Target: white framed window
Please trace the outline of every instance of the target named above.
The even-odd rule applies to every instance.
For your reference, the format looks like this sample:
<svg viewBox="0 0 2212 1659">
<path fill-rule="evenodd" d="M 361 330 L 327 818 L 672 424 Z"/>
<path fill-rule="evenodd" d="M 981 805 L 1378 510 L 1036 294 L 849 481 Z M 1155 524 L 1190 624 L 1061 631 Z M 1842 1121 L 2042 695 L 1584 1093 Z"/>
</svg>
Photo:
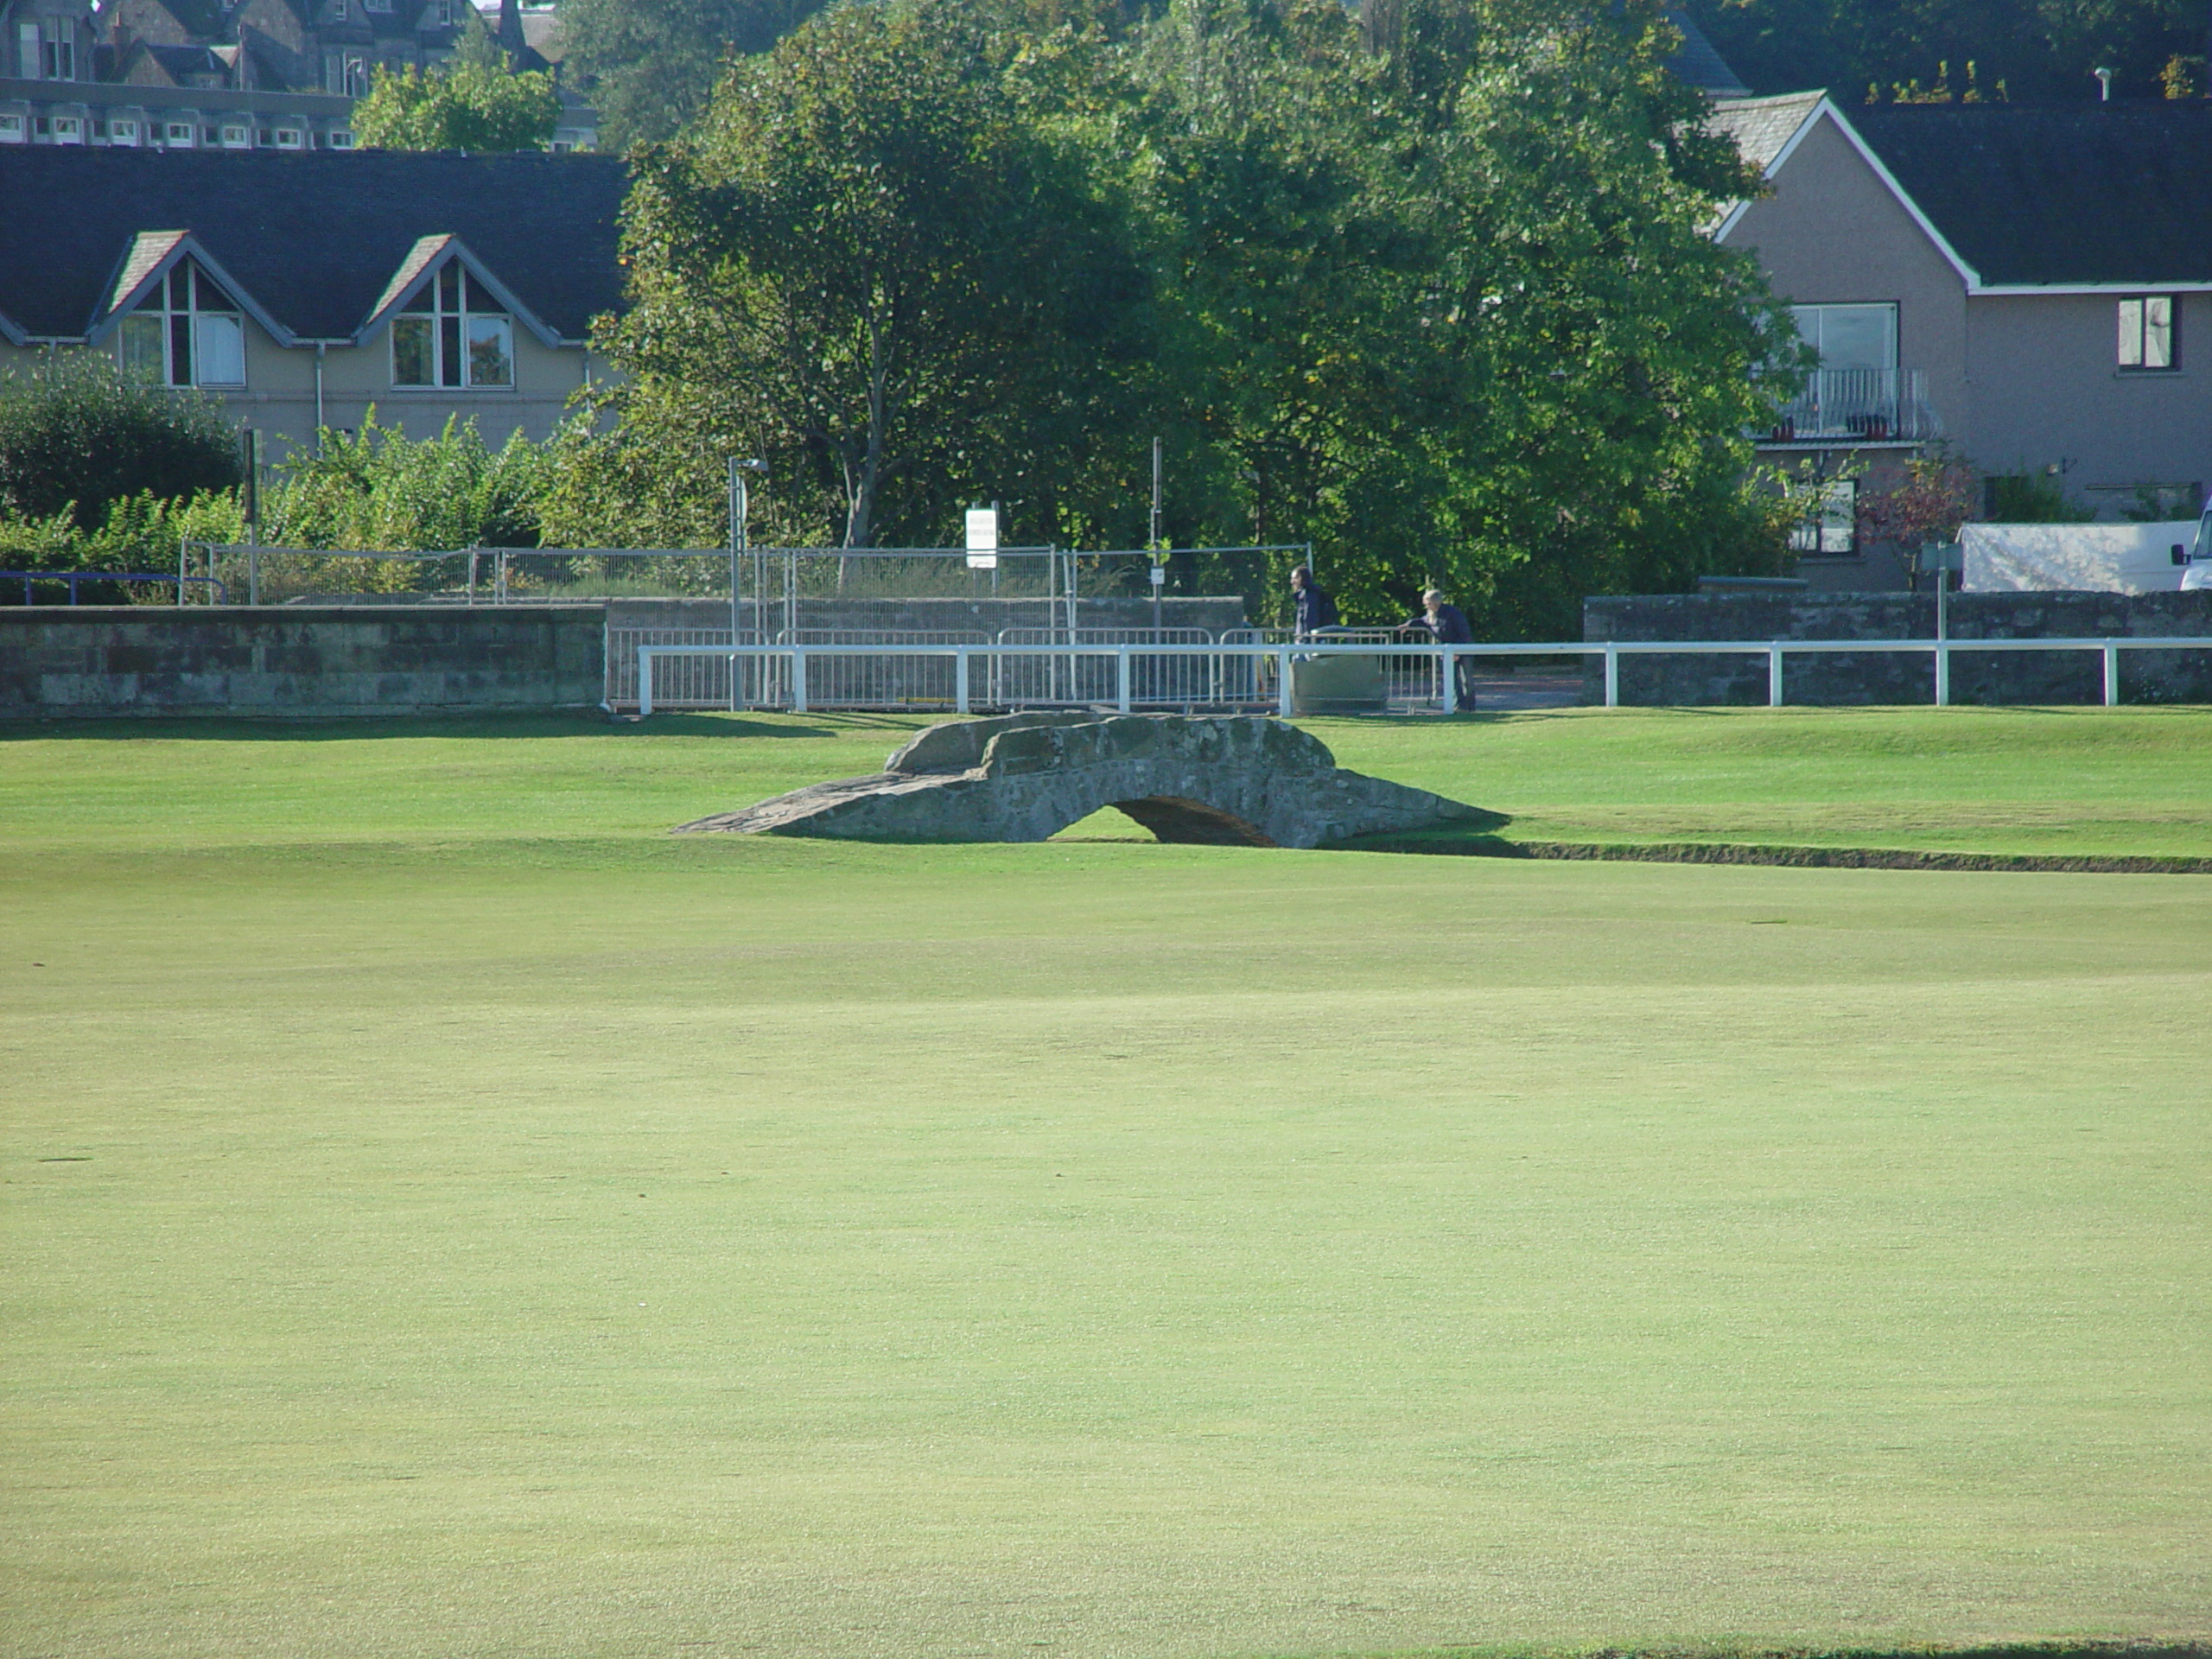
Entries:
<svg viewBox="0 0 2212 1659">
<path fill-rule="evenodd" d="M 1810 513 L 1794 528 L 1789 539 L 1792 550 L 1806 556 L 1849 556 L 1856 551 L 1858 480 L 1853 478 L 1826 480 Z"/>
<path fill-rule="evenodd" d="M 16 113 L 0 113 L 0 143 L 19 143 L 24 141 L 25 136 L 22 116 Z"/>
<path fill-rule="evenodd" d="M 512 388 L 514 380 L 512 320 L 473 275 L 454 260 L 443 264 L 394 318 L 391 326 L 393 385 L 399 387 Z"/>
<path fill-rule="evenodd" d="M 356 99 L 366 97 L 369 88 L 369 67 L 365 54 L 347 54 L 343 60 L 341 85 L 339 89 L 343 96 Z"/>
<path fill-rule="evenodd" d="M 225 124 L 220 129 L 219 142 L 224 148 L 252 148 L 251 128 L 242 124 Z"/>
<path fill-rule="evenodd" d="M 114 118 L 108 123 L 108 137 L 111 143 L 135 147 L 138 141 L 138 124 L 134 118 Z"/>
<path fill-rule="evenodd" d="M 171 123 L 166 124 L 165 141 L 169 146 L 192 148 L 195 140 L 194 128 L 191 123 Z"/>
<path fill-rule="evenodd" d="M 85 141 L 84 124 L 80 118 L 58 116 L 52 118 L 51 130 L 53 140 L 56 144 L 79 144 Z"/>
<path fill-rule="evenodd" d="M 1897 308 L 1894 303 L 1804 304 L 1790 308 L 1801 336 L 1819 351 L 1822 370 L 1892 372 L 1897 365 Z"/>
<path fill-rule="evenodd" d="M 299 130 L 289 128 L 280 128 L 274 130 L 275 146 L 279 149 L 298 149 L 303 147 L 303 137 Z"/>
<path fill-rule="evenodd" d="M 328 133 L 327 143 L 328 148 L 334 149 L 350 149 L 353 143 L 353 137 L 350 130 L 334 129 Z"/>
<path fill-rule="evenodd" d="M 41 32 L 41 78 L 52 80 L 73 81 L 76 79 L 73 31 L 66 19 L 52 19 Z"/>
<path fill-rule="evenodd" d="M 232 301 L 188 260 L 180 261 L 122 322 L 119 333 L 119 356 L 125 373 L 168 385 L 238 387 L 245 383 L 243 319 Z"/>
<path fill-rule="evenodd" d="M 2153 295 L 2120 299 L 2117 308 L 2118 332 L 2117 364 L 2121 370 L 2140 372 L 2169 372 L 2179 368 L 2180 296 Z"/>
</svg>

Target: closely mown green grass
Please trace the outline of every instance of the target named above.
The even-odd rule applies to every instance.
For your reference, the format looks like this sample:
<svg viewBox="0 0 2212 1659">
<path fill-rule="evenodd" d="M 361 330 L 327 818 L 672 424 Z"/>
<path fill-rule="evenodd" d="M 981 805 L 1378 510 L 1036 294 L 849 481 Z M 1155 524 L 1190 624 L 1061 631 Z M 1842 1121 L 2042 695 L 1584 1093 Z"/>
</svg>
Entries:
<svg viewBox="0 0 2212 1659">
<path fill-rule="evenodd" d="M 1713 841 L 2036 855 L 2212 856 L 2212 709 L 1580 710 L 1454 720 L 1312 721 L 1342 763 L 1510 814 L 1508 840 L 1599 842 Z M 644 726 L 544 720 L 431 726 L 402 722 L 255 728 L 214 723 L 21 728 L 0 742 L 0 822 L 12 836 L 165 847 L 428 836 L 442 840 L 645 834 L 821 779 L 872 770 L 924 720 L 913 716 L 658 716 Z M 1103 814 L 1070 834 L 1143 838 L 1120 814 Z"/>
<path fill-rule="evenodd" d="M 1462 740 L 1438 740 L 1421 721 L 1316 723 L 1343 763 L 1511 813 L 1509 840 L 1595 842 L 1732 842 L 2052 855 L 2212 856 L 2212 709 L 2011 709 L 1578 710 L 1468 721 Z"/>
<path fill-rule="evenodd" d="M 584 727 L 46 734 L 0 744 L 0 1653 L 29 1655 L 1268 1655 L 1450 1647 L 1893 1649 L 1913 1643 L 2212 1636 L 2212 1373 L 2204 1343 L 2212 1261 L 2212 879 L 1567 865 L 1109 844 L 907 848 L 664 835 L 668 823 L 880 760 L 898 722 L 825 720 Z M 1325 728 L 1345 762 L 1505 807 L 1789 805 L 1792 789 L 1745 752 L 1780 747 L 1808 798 L 1908 798 L 1917 760 L 1876 715 L 1853 762 L 1793 712 L 1732 726 L 1596 717 Z M 2144 801 L 2202 801 L 2202 760 L 2130 712 L 2059 779 L 1989 737 L 1957 767 L 2140 827 Z"/>
</svg>

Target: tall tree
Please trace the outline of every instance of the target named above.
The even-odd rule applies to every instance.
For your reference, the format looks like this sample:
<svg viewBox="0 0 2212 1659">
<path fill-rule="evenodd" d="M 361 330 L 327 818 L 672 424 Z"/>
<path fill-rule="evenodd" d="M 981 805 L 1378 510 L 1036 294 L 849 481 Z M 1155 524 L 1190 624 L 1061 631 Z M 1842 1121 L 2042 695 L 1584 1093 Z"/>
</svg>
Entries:
<svg viewBox="0 0 2212 1659">
<path fill-rule="evenodd" d="M 1779 556 L 1778 527 L 1748 474 L 1779 316 L 1750 261 L 1715 246 L 1705 230 L 1715 204 L 1751 187 L 1732 150 L 1702 133 L 1703 105 L 1661 67 L 1675 37 L 1652 8 L 1586 9 L 1536 0 L 1417 0 L 1369 17 L 1364 43 L 1334 5 L 1179 0 L 1147 35 L 1141 73 L 1151 199 L 1167 229 L 1167 286 L 1200 372 L 1184 374 L 1217 486 L 1195 536 L 1228 540 L 1260 516 L 1280 538 L 1328 544 L 1342 596 L 1373 620 L 1440 582 L 1498 626 L 1548 633 L 1579 628 L 1578 601 L 1587 592 L 1681 586 L 1696 571 L 1745 568 Z M 1239 511 L 1240 480 L 1259 512 Z"/>
<path fill-rule="evenodd" d="M 1052 496 L 1084 469 L 1083 443 L 1135 350 L 1143 286 L 1110 196 L 1094 189 L 1085 150 L 1071 131 L 1067 86 L 1081 83 L 1083 44 L 1065 29 L 1040 41 L 1003 33 L 966 0 L 887 0 L 822 13 L 764 58 L 735 63 L 707 118 L 683 143 L 643 153 L 626 224 L 633 305 L 604 344 L 627 379 L 609 392 L 623 423 L 600 458 L 614 466 L 624 450 L 656 467 L 684 455 L 713 492 L 719 455 L 766 454 L 779 480 L 770 497 L 788 532 L 852 546 L 944 540 L 961 504 L 977 498 L 1022 500 L 1035 522 L 1057 512 Z"/>
<path fill-rule="evenodd" d="M 706 109 L 722 62 L 733 56 L 763 53 L 818 8 L 823 0 L 563 0 L 559 14 L 565 64 L 588 90 L 599 120 L 598 137 L 601 149 L 616 149 L 671 138 Z"/>
<path fill-rule="evenodd" d="M 517 151 L 544 149 L 557 124 L 561 105 L 550 76 L 541 72 L 511 73 L 504 54 L 481 26 L 470 30 L 454 62 L 448 68 L 377 70 L 369 94 L 356 107 L 353 121 L 357 143 L 365 148 L 411 150 Z"/>
</svg>

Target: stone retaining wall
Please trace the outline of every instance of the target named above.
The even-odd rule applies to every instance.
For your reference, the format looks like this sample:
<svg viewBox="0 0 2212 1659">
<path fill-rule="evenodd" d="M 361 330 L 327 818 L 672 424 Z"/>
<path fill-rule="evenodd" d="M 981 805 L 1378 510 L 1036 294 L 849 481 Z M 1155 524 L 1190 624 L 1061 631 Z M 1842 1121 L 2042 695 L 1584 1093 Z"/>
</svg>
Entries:
<svg viewBox="0 0 2212 1659">
<path fill-rule="evenodd" d="M 2120 657 L 2121 700 L 2127 702 L 2212 702 L 2212 591 L 2128 595 L 2093 593 L 1954 594 L 1948 602 L 1948 631 L 1954 639 L 2207 637 L 2204 651 L 2125 652 Z M 1934 594 L 1786 593 L 1592 597 L 1584 603 L 1586 641 L 1929 639 L 1935 634 L 1936 602 Z M 1958 703 L 2054 704 L 2102 702 L 2102 664 L 2100 652 L 1953 654 L 1951 697 Z M 1786 658 L 1783 696 L 1792 704 L 1910 704 L 1933 702 L 1933 663 L 1926 653 L 1809 653 Z M 1764 705 L 1768 698 L 1767 662 L 1764 657 L 1681 655 L 1621 658 L 1618 701 L 1637 706 Z M 1602 660 L 1585 659 L 1585 701 L 1603 702 Z"/>
<path fill-rule="evenodd" d="M 204 715 L 293 718 L 594 709 L 603 698 L 604 606 L 467 607 L 346 605 L 332 607 L 218 607 L 43 606 L 0 608 L 0 719 Z"/>
</svg>

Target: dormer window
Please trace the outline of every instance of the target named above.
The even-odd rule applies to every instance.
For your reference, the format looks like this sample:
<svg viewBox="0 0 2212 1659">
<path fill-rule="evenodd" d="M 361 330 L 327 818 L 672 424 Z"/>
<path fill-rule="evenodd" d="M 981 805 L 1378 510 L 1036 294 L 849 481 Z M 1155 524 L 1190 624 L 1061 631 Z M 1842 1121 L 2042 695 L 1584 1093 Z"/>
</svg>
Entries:
<svg viewBox="0 0 2212 1659">
<path fill-rule="evenodd" d="M 2118 367 L 2124 371 L 2149 372 L 2173 371 L 2178 367 L 2178 327 L 2180 304 L 2177 296 L 2162 295 L 2123 299 L 2118 302 Z"/>
<path fill-rule="evenodd" d="M 512 321 L 480 282 L 455 260 L 450 260 L 402 308 L 391 325 L 394 385 L 417 388 L 445 387 L 506 388 L 513 385 Z"/>
<path fill-rule="evenodd" d="M 232 299 L 188 260 L 177 264 L 122 321 L 120 334 L 121 363 L 127 375 L 172 386 L 242 387 L 245 383 L 243 320 Z"/>
</svg>

